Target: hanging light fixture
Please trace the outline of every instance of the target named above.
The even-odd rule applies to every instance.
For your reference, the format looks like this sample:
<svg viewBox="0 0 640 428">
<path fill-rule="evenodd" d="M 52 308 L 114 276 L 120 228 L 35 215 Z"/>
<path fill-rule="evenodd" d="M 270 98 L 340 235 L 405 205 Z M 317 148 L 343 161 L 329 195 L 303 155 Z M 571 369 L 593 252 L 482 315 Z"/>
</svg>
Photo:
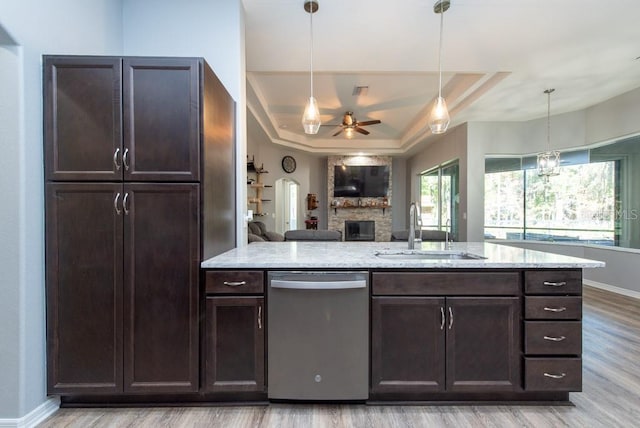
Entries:
<svg viewBox="0 0 640 428">
<path fill-rule="evenodd" d="M 303 127 L 306 134 L 317 134 L 321 124 L 320 116 L 317 102 L 313 95 L 313 22 L 312 17 L 319 7 L 317 0 L 311 0 L 309 1 L 305 1 L 304 6 L 305 11 L 309 13 L 310 19 L 310 96 L 304 111 L 302 122 Z"/>
<path fill-rule="evenodd" d="M 440 38 L 438 56 L 439 88 L 438 97 L 434 103 L 429 119 L 429 126 L 433 134 L 440 134 L 446 132 L 450 122 L 450 118 L 445 99 L 442 96 L 442 71 L 441 62 L 442 50 L 443 28 L 443 19 L 444 13 L 450 8 L 450 0 L 439 0 L 434 5 L 434 12 L 440 14 Z"/>
<path fill-rule="evenodd" d="M 550 139 L 550 94 L 556 90 L 554 89 L 548 89 L 543 92 L 547 95 L 548 100 L 547 123 L 547 151 L 539 153 L 537 156 L 537 164 L 538 176 L 543 177 L 545 181 L 548 181 L 550 176 L 555 176 L 560 174 L 560 152 L 555 150 L 551 150 Z"/>
</svg>

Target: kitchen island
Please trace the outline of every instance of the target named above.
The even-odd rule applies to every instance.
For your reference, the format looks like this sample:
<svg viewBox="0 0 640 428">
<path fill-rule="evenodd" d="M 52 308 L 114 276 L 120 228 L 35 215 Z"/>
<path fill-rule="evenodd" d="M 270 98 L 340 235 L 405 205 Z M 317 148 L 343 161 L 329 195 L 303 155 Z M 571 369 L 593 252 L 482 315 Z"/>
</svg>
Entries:
<svg viewBox="0 0 640 428">
<path fill-rule="evenodd" d="M 268 353 L 278 352 L 271 344 L 287 343 L 281 335 L 291 334 L 289 326 L 304 324 L 297 318 L 274 327 L 269 324 L 276 314 L 271 310 L 277 296 L 270 283 L 283 275 L 303 275 L 305 283 L 317 291 L 324 286 L 308 279 L 350 273 L 365 275 L 368 313 L 356 317 L 368 317 L 363 346 L 369 351 L 358 368 L 366 371 L 366 390 L 351 399 L 370 403 L 385 402 L 569 402 L 569 392 L 582 390 L 582 314 L 582 269 L 605 266 L 601 262 L 487 243 L 425 243 L 410 252 L 404 242 L 281 242 L 277 243 L 256 243 L 221 254 L 202 263 L 206 292 L 205 390 L 243 397 L 278 399 L 332 399 L 324 389 L 314 397 L 314 384 L 331 383 L 330 376 L 317 374 L 302 389 L 283 395 L 270 395 L 270 386 L 283 381 Z M 305 327 L 309 340 L 287 348 L 291 359 L 289 366 L 303 366 L 295 356 L 296 349 L 312 348 L 318 323 L 312 319 L 313 328 Z M 328 329 L 342 334 L 346 324 L 331 325 L 334 315 L 330 304 L 323 312 Z M 308 289 L 300 294 L 300 305 L 313 299 Z M 336 363 L 329 358 L 322 362 L 330 366 Z M 252 355 L 239 362 L 237 355 Z M 337 393 L 335 400 L 350 399 Z"/>
</svg>

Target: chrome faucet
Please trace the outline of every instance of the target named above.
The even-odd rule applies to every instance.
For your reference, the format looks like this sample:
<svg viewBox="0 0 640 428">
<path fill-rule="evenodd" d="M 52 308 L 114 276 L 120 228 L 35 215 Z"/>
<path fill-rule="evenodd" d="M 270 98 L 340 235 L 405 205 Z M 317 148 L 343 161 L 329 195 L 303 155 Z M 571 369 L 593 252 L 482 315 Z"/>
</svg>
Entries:
<svg viewBox="0 0 640 428">
<path fill-rule="evenodd" d="M 422 224 L 419 209 L 415 202 L 411 202 L 409 210 L 409 222 L 408 247 L 410 249 L 414 249 L 416 241 L 421 244 L 421 230 Z M 420 237 L 416 238 L 416 226 Z"/>
<path fill-rule="evenodd" d="M 447 219 L 445 226 L 445 239 L 446 249 L 451 249 L 451 243 L 450 234 L 451 236 L 450 229 L 450 219 Z"/>
</svg>

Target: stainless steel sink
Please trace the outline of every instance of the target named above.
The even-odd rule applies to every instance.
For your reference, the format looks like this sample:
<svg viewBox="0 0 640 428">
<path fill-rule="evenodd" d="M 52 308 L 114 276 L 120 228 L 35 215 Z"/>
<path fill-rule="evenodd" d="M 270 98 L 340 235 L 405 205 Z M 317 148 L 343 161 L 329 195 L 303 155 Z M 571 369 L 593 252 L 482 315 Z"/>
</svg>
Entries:
<svg viewBox="0 0 640 428">
<path fill-rule="evenodd" d="M 457 251 L 435 250 L 390 250 L 386 251 L 379 251 L 374 255 L 381 258 L 396 260 L 476 260 L 487 259 L 485 257 L 470 253 Z"/>
</svg>

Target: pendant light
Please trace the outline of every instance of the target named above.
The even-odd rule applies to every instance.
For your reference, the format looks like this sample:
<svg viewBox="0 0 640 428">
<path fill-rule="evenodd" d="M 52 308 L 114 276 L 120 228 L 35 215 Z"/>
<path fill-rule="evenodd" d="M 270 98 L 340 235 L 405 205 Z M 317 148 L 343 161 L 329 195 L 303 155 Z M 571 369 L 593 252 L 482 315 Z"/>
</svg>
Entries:
<svg viewBox="0 0 640 428">
<path fill-rule="evenodd" d="M 537 156 L 537 164 L 538 176 L 542 176 L 547 183 L 550 176 L 555 176 L 560 174 L 560 152 L 555 150 L 551 150 L 550 139 L 550 94 L 556 90 L 554 89 L 548 89 L 543 92 L 548 95 L 547 96 L 547 151 L 539 153 Z"/>
<path fill-rule="evenodd" d="M 310 19 L 310 96 L 303 114 L 302 123 L 304 130 L 306 134 L 317 134 L 321 124 L 320 116 L 317 102 L 313 95 L 313 22 L 312 17 L 319 7 L 317 0 L 311 0 L 304 3 L 304 10 L 309 13 Z"/>
<path fill-rule="evenodd" d="M 438 56 L 439 88 L 438 97 L 434 103 L 429 119 L 429 126 L 433 134 L 440 134 L 446 132 L 450 122 L 450 118 L 445 99 L 442 96 L 442 71 L 441 62 L 442 50 L 443 28 L 443 19 L 444 13 L 450 8 L 450 0 L 439 0 L 434 5 L 434 12 L 440 14 L 440 38 Z"/>
</svg>

